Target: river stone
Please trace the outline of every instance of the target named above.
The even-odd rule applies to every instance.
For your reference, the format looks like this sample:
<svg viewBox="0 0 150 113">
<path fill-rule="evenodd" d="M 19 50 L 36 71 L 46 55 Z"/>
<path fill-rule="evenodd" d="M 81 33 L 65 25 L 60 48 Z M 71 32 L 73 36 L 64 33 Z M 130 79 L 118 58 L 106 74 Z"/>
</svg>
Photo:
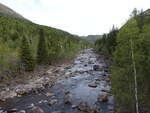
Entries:
<svg viewBox="0 0 150 113">
<path fill-rule="evenodd" d="M 104 102 L 108 101 L 108 94 L 106 92 L 102 92 L 102 93 L 98 95 L 97 100 L 99 102 Z"/>
<path fill-rule="evenodd" d="M 4 110 L 0 110 L 0 113 L 4 113 Z"/>
<path fill-rule="evenodd" d="M 99 65 L 93 65 L 93 70 L 96 71 L 102 71 L 103 70 L 101 66 Z"/>
<path fill-rule="evenodd" d="M 94 82 L 87 85 L 90 87 L 95 88 L 97 87 L 97 84 Z"/>
<path fill-rule="evenodd" d="M 50 101 L 49 99 L 48 104 L 51 105 L 55 104 L 59 101 L 55 99 L 51 100 Z"/>
<path fill-rule="evenodd" d="M 16 92 L 18 97 L 22 96 L 28 93 L 27 92 L 25 89 L 18 89 L 20 88 L 16 89 L 16 91 L 14 92 Z"/>
<path fill-rule="evenodd" d="M 78 110 L 83 111 L 81 112 L 85 112 L 89 111 L 89 106 L 87 102 L 81 101 L 78 106 Z"/>
<path fill-rule="evenodd" d="M 72 109 L 73 109 L 77 108 L 77 105 L 72 105 Z"/>
<path fill-rule="evenodd" d="M 17 113 L 26 113 L 26 111 L 25 110 L 21 110 Z"/>
<path fill-rule="evenodd" d="M 89 62 L 88 60 L 88 64 L 94 64 L 94 62 L 90 60 Z"/>
<path fill-rule="evenodd" d="M 13 109 L 8 110 L 8 112 L 13 113 L 18 111 L 18 109 L 17 108 L 13 108 Z"/>
<path fill-rule="evenodd" d="M 109 105 L 108 108 L 109 111 L 113 111 L 114 109 L 113 105 Z"/>
<path fill-rule="evenodd" d="M 97 113 L 98 112 L 98 108 L 97 105 L 92 105 L 90 106 L 89 107 L 89 111 L 86 112 L 88 113 Z"/>
<path fill-rule="evenodd" d="M 39 107 L 33 107 L 30 111 L 29 113 L 44 113 L 43 109 L 42 109 Z"/>
<path fill-rule="evenodd" d="M 52 93 L 48 92 L 47 94 L 46 92 L 46 96 L 54 96 L 54 93 Z"/>
<path fill-rule="evenodd" d="M 32 108 L 36 106 L 32 103 L 26 108 Z"/>
<path fill-rule="evenodd" d="M 64 99 L 64 103 L 67 104 L 71 104 L 72 102 L 72 96 L 69 92 L 68 94 L 65 94 Z"/>
<path fill-rule="evenodd" d="M 59 111 L 52 111 L 54 112 L 50 112 L 53 113 L 62 113 Z"/>
</svg>

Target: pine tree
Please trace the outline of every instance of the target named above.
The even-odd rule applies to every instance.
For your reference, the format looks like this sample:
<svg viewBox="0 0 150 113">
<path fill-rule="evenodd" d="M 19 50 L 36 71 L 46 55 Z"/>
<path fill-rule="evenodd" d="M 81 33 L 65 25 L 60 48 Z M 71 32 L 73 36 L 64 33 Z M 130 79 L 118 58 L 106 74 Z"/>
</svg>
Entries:
<svg viewBox="0 0 150 113">
<path fill-rule="evenodd" d="M 33 71 L 35 66 L 35 64 L 33 56 L 32 56 L 28 41 L 27 40 L 25 36 L 23 36 L 21 45 L 20 50 L 20 56 L 21 64 L 24 70 L 27 71 Z"/>
<path fill-rule="evenodd" d="M 39 34 L 40 32 L 39 37 L 40 35 L 39 40 L 38 46 L 37 49 L 38 47 L 37 52 L 37 63 L 40 64 L 47 64 L 48 62 L 48 52 L 47 48 L 44 34 L 43 29 L 40 29 Z"/>
</svg>

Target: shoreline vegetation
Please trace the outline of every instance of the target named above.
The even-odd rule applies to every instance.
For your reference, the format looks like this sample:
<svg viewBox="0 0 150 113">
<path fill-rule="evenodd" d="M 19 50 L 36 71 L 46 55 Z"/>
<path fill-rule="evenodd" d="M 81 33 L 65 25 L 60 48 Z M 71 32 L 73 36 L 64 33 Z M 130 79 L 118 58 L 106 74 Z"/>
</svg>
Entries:
<svg viewBox="0 0 150 113">
<path fill-rule="evenodd" d="M 109 34 L 105 34 L 99 39 L 95 42 L 95 47 L 98 52 L 101 52 L 106 54 L 106 56 L 110 56 L 112 63 L 110 67 L 111 71 L 109 72 L 111 73 L 112 91 L 114 95 L 115 99 L 116 106 L 116 113 L 137 113 L 139 110 L 139 113 L 149 113 L 150 111 L 149 107 L 150 103 L 150 95 L 149 97 L 150 89 L 150 76 L 149 78 L 150 72 L 150 62 L 149 64 L 150 58 L 150 14 L 149 16 L 150 10 L 146 10 L 145 12 L 141 11 L 139 11 L 135 8 L 132 13 L 131 15 L 132 15 L 130 19 L 119 29 L 118 29 L 113 26 L 113 27 Z"/>
</svg>

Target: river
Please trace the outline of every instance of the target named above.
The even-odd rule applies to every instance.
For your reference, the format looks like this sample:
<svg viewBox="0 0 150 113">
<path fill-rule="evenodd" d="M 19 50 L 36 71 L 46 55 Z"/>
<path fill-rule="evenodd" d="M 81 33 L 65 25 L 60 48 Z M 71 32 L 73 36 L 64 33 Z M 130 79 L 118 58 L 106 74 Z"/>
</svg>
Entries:
<svg viewBox="0 0 150 113">
<path fill-rule="evenodd" d="M 71 77 L 67 77 L 61 80 L 57 80 L 56 85 L 50 88 L 48 88 L 35 94 L 33 93 L 19 97 L 15 97 L 11 99 L 9 99 L 1 105 L 4 111 L 0 110 L 0 113 L 14 112 L 15 113 L 30 113 L 31 111 L 35 106 L 38 107 L 44 111 L 44 113 L 84 113 L 82 112 L 91 113 L 113 113 L 113 97 L 111 93 L 111 84 L 109 79 L 109 75 L 107 69 L 107 67 L 103 58 L 98 58 L 99 56 L 98 54 L 94 53 L 92 49 L 88 49 L 81 51 L 74 60 L 73 67 L 70 68 L 65 70 L 65 75 L 69 75 L 69 74 L 73 75 Z"/>
</svg>

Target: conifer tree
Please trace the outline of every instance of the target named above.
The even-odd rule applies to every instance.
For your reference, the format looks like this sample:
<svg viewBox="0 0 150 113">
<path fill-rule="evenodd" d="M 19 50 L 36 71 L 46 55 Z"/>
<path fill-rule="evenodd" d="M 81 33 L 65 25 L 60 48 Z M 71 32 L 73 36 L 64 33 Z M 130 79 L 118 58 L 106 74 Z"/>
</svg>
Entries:
<svg viewBox="0 0 150 113">
<path fill-rule="evenodd" d="M 25 36 L 23 36 L 21 45 L 20 50 L 20 56 L 21 64 L 24 70 L 27 71 L 33 71 L 35 66 L 35 64 L 33 56 L 32 56 L 28 41 L 27 40 Z"/>
<path fill-rule="evenodd" d="M 45 64 L 49 62 L 47 62 L 48 60 L 48 52 L 47 48 L 44 34 L 43 29 L 40 29 L 39 34 L 40 32 L 39 37 L 40 35 L 39 40 L 39 41 L 37 49 L 37 63 L 40 64 Z"/>
</svg>

